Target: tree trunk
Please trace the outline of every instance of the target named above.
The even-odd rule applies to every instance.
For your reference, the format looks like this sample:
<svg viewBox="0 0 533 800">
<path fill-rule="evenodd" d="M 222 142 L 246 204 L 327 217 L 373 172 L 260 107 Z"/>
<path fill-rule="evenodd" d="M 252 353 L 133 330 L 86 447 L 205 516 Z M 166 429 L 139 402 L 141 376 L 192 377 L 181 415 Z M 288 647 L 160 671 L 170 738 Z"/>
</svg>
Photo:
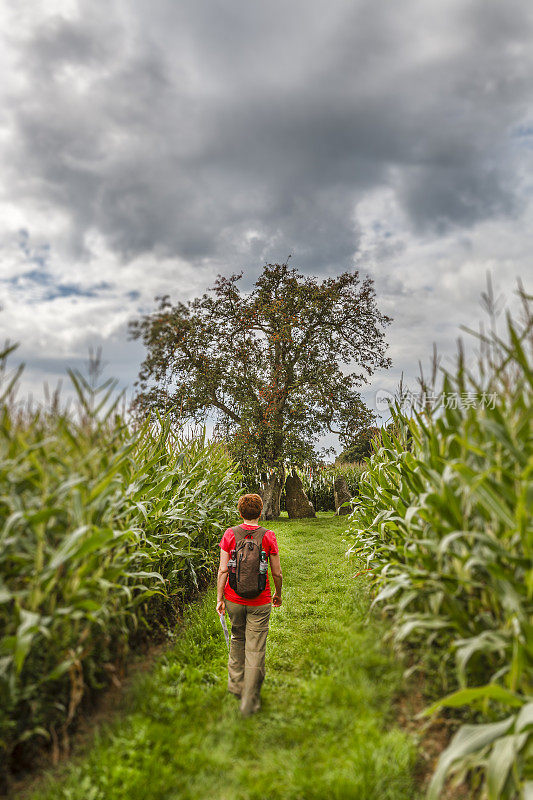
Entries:
<svg viewBox="0 0 533 800">
<path fill-rule="evenodd" d="M 304 491 L 302 482 L 293 468 L 291 475 L 287 477 L 286 484 L 286 506 L 289 518 L 294 519 L 312 517 L 316 516 L 314 508 Z"/>
<path fill-rule="evenodd" d="M 263 507 L 262 518 L 266 520 L 275 519 L 280 516 L 280 500 L 283 487 L 285 480 L 285 470 L 283 465 L 279 471 L 275 470 L 263 480 L 261 492 L 261 496 L 263 500 Z"/>
</svg>

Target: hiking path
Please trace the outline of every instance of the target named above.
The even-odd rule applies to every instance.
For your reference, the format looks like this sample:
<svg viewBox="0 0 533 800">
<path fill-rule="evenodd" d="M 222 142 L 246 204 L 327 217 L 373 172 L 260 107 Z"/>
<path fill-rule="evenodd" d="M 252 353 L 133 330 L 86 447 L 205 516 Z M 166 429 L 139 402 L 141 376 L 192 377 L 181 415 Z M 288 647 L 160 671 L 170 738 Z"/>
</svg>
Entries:
<svg viewBox="0 0 533 800">
<path fill-rule="evenodd" d="M 40 780 L 38 790 L 24 796 L 33 800 L 276 800 L 412 800 L 418 797 L 413 778 L 416 750 L 413 738 L 396 724 L 393 699 L 401 684 L 401 668 L 383 642 L 384 624 L 368 615 L 370 600 L 365 575 L 355 576 L 360 567 L 344 555 L 352 541 L 345 536 L 346 520 L 324 512 L 315 519 L 289 521 L 285 518 L 269 523 L 278 538 L 283 575 L 283 606 L 272 608 L 261 712 L 247 719 L 240 718 L 237 699 L 227 692 L 227 650 L 215 607 L 215 588 L 189 607 L 174 643 L 157 660 L 150 673 L 137 675 L 127 693 L 124 710 L 96 730 L 91 742 L 78 754 Z"/>
</svg>

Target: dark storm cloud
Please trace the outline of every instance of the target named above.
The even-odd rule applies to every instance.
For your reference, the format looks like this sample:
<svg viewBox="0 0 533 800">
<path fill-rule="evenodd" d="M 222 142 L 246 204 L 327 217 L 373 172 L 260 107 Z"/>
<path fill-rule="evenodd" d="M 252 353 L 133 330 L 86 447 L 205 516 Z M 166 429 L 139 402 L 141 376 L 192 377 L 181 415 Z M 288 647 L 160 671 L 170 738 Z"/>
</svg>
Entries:
<svg viewBox="0 0 533 800">
<path fill-rule="evenodd" d="M 151 3 L 109 3 L 105 8 L 82 1 L 79 19 L 52 18 L 16 43 L 27 88 L 14 92 L 6 107 L 14 130 L 10 156 L 10 197 L 41 199 L 64 211 L 71 222 L 71 247 L 83 254 L 87 230 L 97 230 L 124 261 L 147 251 L 161 257 L 177 256 L 191 263 L 280 260 L 292 252 L 306 271 L 347 268 L 359 244 L 359 227 L 354 211 L 356 202 L 374 187 L 392 185 L 414 232 L 442 234 L 452 227 L 468 228 L 480 220 L 519 212 L 510 128 L 522 121 L 530 98 L 532 10 L 523 2 L 380 3 L 347 0 L 253 3 L 156 0 Z"/>
</svg>

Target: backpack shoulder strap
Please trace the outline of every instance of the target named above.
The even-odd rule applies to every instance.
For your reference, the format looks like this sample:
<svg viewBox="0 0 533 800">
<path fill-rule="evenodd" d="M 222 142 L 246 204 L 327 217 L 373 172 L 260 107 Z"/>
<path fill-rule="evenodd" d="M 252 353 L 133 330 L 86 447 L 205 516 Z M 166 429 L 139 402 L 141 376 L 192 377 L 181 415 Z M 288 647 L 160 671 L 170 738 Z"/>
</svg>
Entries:
<svg viewBox="0 0 533 800">
<path fill-rule="evenodd" d="M 236 544 L 237 546 L 241 540 L 244 539 L 247 533 L 242 527 L 241 525 L 236 525 L 238 526 L 235 526 L 231 529 L 234 535 Z"/>
</svg>

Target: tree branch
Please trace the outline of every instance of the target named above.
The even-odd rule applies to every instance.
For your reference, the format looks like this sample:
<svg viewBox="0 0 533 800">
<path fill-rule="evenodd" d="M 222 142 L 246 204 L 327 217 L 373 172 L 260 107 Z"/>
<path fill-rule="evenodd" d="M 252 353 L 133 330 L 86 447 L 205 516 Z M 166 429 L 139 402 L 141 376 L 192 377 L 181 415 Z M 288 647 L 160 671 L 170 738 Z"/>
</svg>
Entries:
<svg viewBox="0 0 533 800">
<path fill-rule="evenodd" d="M 222 401 L 218 400 L 214 391 L 213 391 L 210 396 L 211 401 L 214 406 L 228 415 L 234 422 L 240 423 L 241 418 L 226 405 Z"/>
</svg>

